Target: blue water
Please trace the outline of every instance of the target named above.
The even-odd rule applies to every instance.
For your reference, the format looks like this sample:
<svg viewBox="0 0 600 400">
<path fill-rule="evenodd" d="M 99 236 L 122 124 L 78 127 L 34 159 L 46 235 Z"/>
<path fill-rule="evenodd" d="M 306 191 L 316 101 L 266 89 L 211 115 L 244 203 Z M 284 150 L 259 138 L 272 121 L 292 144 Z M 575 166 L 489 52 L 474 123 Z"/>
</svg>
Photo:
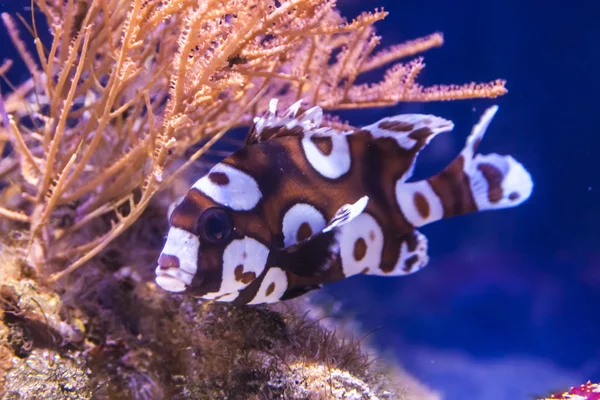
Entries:
<svg viewBox="0 0 600 400">
<path fill-rule="evenodd" d="M 455 132 L 436 138 L 420 157 L 415 179 L 434 174 L 459 152 L 472 125 L 488 105 L 497 104 L 501 107 L 479 151 L 511 154 L 528 168 L 536 184 L 532 199 L 516 209 L 490 212 L 440 222 L 420 229 L 429 239 L 430 266 L 414 275 L 403 278 L 360 277 L 330 285 L 327 290 L 343 304 L 342 312 L 356 316 L 365 330 L 382 328 L 370 336 L 376 345 L 391 352 L 414 375 L 449 399 L 519 399 L 591 380 L 600 381 L 600 131 L 598 121 L 600 82 L 600 2 L 589 0 L 570 5 L 565 2 L 444 0 L 339 0 L 339 7 L 345 15 L 353 16 L 364 10 L 382 6 L 391 14 L 376 26 L 385 46 L 439 31 L 444 32 L 446 44 L 425 54 L 427 67 L 418 80 L 423 85 L 506 79 L 509 93 L 500 99 L 402 105 L 390 108 L 339 114 L 355 125 L 367 124 L 388 115 L 406 112 L 429 112 L 455 121 Z M 15 57 L 2 30 L 0 45 L 2 57 Z M 23 6 L 1 1 L 0 11 L 15 11 Z"/>
<path fill-rule="evenodd" d="M 366 330 L 381 327 L 372 337 L 381 348 L 390 348 L 409 370 L 449 399 L 517 399 L 545 393 L 549 389 L 600 379 L 600 129 L 595 121 L 600 87 L 600 24 L 600 2 L 582 1 L 573 7 L 562 2 L 509 1 L 495 2 L 426 0 L 369 2 L 341 2 L 345 14 L 356 14 L 368 4 L 381 5 L 391 14 L 377 26 L 385 45 L 442 30 L 447 44 L 424 55 L 427 66 L 419 81 L 423 84 L 458 83 L 506 78 L 509 94 L 496 100 L 475 100 L 447 103 L 414 104 L 363 113 L 351 121 L 356 124 L 370 122 L 384 115 L 410 111 L 431 113 L 450 118 L 457 124 L 453 133 L 436 138 L 419 159 L 416 178 L 434 174 L 460 150 L 471 126 L 491 102 L 501 106 L 479 151 L 511 154 L 529 168 L 536 185 L 531 200 L 515 209 L 484 213 L 436 223 L 420 229 L 429 239 L 430 266 L 410 277 L 396 279 L 363 277 L 331 285 L 330 292 L 343 303 L 345 312 L 356 314 Z"/>
</svg>

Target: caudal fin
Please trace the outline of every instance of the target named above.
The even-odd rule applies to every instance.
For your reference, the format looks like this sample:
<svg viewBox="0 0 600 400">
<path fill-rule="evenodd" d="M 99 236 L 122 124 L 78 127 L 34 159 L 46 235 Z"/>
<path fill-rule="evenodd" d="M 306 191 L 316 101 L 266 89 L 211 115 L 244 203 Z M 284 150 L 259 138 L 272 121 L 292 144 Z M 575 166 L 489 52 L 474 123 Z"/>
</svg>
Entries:
<svg viewBox="0 0 600 400">
<path fill-rule="evenodd" d="M 511 156 L 504 156 L 493 153 L 485 155 L 475 154 L 477 148 L 498 108 L 494 106 L 485 111 L 480 120 L 473 128 L 460 155 L 441 173 L 427 180 L 396 185 L 396 193 L 400 206 L 408 221 L 415 226 L 421 226 L 440 219 L 478 211 L 507 208 L 517 206 L 529 198 L 533 189 L 533 181 L 527 170 Z"/>
</svg>

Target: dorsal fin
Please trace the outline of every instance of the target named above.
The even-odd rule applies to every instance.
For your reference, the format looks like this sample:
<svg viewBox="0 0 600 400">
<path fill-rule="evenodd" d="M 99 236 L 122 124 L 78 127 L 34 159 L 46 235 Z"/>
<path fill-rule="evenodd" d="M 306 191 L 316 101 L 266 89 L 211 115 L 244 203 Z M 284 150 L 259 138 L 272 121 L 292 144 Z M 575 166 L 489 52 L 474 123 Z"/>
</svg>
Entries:
<svg viewBox="0 0 600 400">
<path fill-rule="evenodd" d="M 302 135 L 306 132 L 315 130 L 320 127 L 322 120 L 323 113 L 321 108 L 317 106 L 311 108 L 307 110 L 300 115 L 297 115 L 302 103 L 302 99 L 292 105 L 280 116 L 277 110 L 278 99 L 274 98 L 270 100 L 268 111 L 261 117 L 255 117 L 254 123 L 245 139 L 245 145 L 250 145 L 274 138 L 281 137 Z"/>
<path fill-rule="evenodd" d="M 394 116 L 384 118 L 359 130 L 358 132 L 368 132 L 375 141 L 382 139 L 387 140 L 391 139 L 395 140 L 399 148 L 389 148 L 390 154 L 397 154 L 406 160 L 402 161 L 398 160 L 397 166 L 394 167 L 394 162 L 388 167 L 398 169 L 397 173 L 402 175 L 401 181 L 405 181 L 411 177 L 416 159 L 420 151 L 436 136 L 441 133 L 451 131 L 454 126 L 453 122 L 433 115 L 419 114 L 401 114 Z"/>
<path fill-rule="evenodd" d="M 421 149 L 431 141 L 434 137 L 440 133 L 451 131 L 454 126 L 453 122 L 433 115 L 419 114 L 401 114 L 394 116 L 384 118 L 361 129 L 370 131 L 374 138 L 389 137 L 394 138 L 403 149 L 408 150 L 417 151 Z"/>
</svg>

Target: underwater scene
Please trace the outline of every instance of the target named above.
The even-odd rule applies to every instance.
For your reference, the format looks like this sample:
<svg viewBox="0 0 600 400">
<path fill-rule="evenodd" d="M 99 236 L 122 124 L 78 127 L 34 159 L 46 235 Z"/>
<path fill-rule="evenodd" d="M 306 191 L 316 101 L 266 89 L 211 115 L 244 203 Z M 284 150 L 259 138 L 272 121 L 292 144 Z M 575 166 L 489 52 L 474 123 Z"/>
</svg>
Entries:
<svg viewBox="0 0 600 400">
<path fill-rule="evenodd" d="M 561 399 L 600 400 L 600 198 L 598 130 L 594 121 L 600 59 L 600 4 L 521 1 L 310 0 L 0 0 L 0 399 L 223 399 L 476 400 Z"/>
</svg>

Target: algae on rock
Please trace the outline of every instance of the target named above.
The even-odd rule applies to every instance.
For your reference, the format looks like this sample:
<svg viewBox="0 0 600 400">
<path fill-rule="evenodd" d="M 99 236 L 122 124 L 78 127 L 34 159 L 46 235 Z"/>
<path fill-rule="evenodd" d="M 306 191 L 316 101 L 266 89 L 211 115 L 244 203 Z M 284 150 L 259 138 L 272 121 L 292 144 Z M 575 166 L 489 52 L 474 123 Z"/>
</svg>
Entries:
<svg viewBox="0 0 600 400">
<path fill-rule="evenodd" d="M 0 334 L 1 365 L 3 376 L 2 399 L 62 398 L 67 399 L 350 399 L 436 399 L 432 393 L 404 391 L 411 379 L 406 376 L 396 379 L 386 377 L 379 363 L 370 359 L 355 340 L 342 339 L 301 310 L 310 304 L 306 299 L 269 307 L 240 307 L 214 302 L 205 302 L 189 297 L 165 293 L 128 266 L 110 272 L 110 265 L 97 263 L 69 286 L 61 301 L 53 290 L 17 275 L 5 281 L 0 291 L 3 310 Z M 122 265 L 127 253 L 124 249 L 114 254 L 111 265 Z M 22 333 L 18 342 L 12 334 L 18 327 Z"/>
</svg>

